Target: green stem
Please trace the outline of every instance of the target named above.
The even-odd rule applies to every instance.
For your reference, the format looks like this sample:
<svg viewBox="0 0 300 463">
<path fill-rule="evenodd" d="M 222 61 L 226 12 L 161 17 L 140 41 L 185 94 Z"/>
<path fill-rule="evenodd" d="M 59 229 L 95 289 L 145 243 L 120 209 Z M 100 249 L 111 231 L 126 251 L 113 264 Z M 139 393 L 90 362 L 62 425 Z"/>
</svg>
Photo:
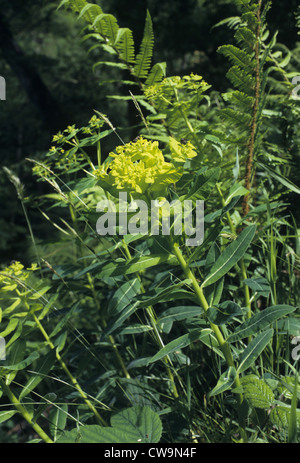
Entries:
<svg viewBox="0 0 300 463">
<path fill-rule="evenodd" d="M 0 386 L 10 401 L 11 403 L 16 409 L 21 416 L 26 420 L 45 443 L 54 443 L 54 442 L 37 423 L 32 421 L 32 418 L 30 414 L 25 407 L 24 407 L 13 393 L 9 387 L 3 380 L 4 379 L 0 379 Z"/>
<path fill-rule="evenodd" d="M 72 374 L 66 365 L 59 353 L 56 349 L 50 338 L 41 323 L 37 317 L 33 312 L 33 317 L 37 326 L 40 330 L 44 337 L 49 347 L 56 352 L 56 357 L 62 368 L 69 378 L 71 382 L 85 402 L 86 404 L 94 414 L 101 425 L 106 426 L 108 425 L 101 416 L 97 410 L 88 398 L 87 394 L 84 392 L 76 379 Z"/>
<path fill-rule="evenodd" d="M 179 263 L 187 278 L 191 280 L 193 288 L 199 302 L 199 305 L 203 308 L 205 313 L 208 311 L 209 307 L 202 288 L 200 287 L 194 274 L 187 263 L 179 247 L 178 243 L 173 243 L 173 251 Z M 214 333 L 228 366 L 235 367 L 230 347 L 224 338 L 222 333 L 218 326 L 209 321 L 209 323 L 211 328 Z M 239 376 L 237 375 L 234 384 L 236 388 L 240 386 Z M 243 397 L 240 393 L 239 396 L 240 404 L 243 400 Z"/>
<path fill-rule="evenodd" d="M 97 157 L 98 167 L 100 170 L 101 166 L 101 142 L 100 139 L 97 143 Z"/>
</svg>

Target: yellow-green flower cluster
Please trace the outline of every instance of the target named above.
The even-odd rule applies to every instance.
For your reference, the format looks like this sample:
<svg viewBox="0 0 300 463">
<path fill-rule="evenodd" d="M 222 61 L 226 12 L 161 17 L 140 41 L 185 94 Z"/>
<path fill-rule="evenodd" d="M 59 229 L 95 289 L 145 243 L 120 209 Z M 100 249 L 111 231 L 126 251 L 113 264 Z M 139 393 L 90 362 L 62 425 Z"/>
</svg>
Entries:
<svg viewBox="0 0 300 463">
<path fill-rule="evenodd" d="M 179 179 L 181 175 L 174 166 L 174 165 L 165 161 L 157 141 L 152 142 L 140 137 L 136 142 L 132 142 L 116 148 L 116 153 L 109 154 L 113 158 L 109 166 L 109 172 L 104 169 L 96 172 L 99 179 L 115 190 L 128 192 L 132 194 L 143 194 L 148 190 L 155 190 L 159 191 L 167 184 L 174 183 Z"/>
<path fill-rule="evenodd" d="M 101 186 L 115 196 L 122 191 L 127 192 L 135 196 L 153 192 L 159 195 L 164 195 L 167 186 L 178 181 L 183 173 L 182 167 L 171 162 L 166 162 L 163 154 L 158 145 L 158 141 L 150 141 L 140 137 L 137 140 L 116 148 L 116 153 L 109 154 L 112 159 L 110 163 L 95 172 L 98 177 Z M 183 149 L 187 150 L 191 147 L 186 148 L 182 145 Z M 177 149 L 179 156 L 179 143 Z"/>
<path fill-rule="evenodd" d="M 18 261 L 13 261 L 11 264 L 0 272 L 0 282 L 3 283 L 8 284 L 6 283 L 11 282 L 10 277 L 16 277 L 23 280 L 27 279 L 29 276 L 29 271 L 35 271 L 37 268 L 37 264 L 32 264 L 31 267 L 25 270 L 24 265 L 22 264 Z"/>
</svg>

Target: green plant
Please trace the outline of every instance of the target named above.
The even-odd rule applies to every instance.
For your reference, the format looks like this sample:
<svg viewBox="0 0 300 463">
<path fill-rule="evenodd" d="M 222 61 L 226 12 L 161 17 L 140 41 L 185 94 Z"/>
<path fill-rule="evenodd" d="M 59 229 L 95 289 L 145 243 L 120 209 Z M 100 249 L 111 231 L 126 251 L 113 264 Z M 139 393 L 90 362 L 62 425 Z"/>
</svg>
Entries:
<svg viewBox="0 0 300 463">
<path fill-rule="evenodd" d="M 140 118 L 140 137 L 126 144 L 108 116 L 97 111 L 85 127 L 70 126 L 53 137 L 53 145 L 43 160 L 28 159 L 38 180 L 50 186 L 53 191 L 36 199 L 35 206 L 56 231 L 55 240 L 47 246 L 36 243 L 25 206 L 32 198 L 21 198 L 35 251 L 44 273 L 38 277 L 35 266 L 26 270 L 18 262 L 0 272 L 2 320 L 0 336 L 5 337 L 8 359 L 1 367 L 1 391 L 14 408 L 2 411 L 2 421 L 14 416 L 15 411 L 22 415 L 45 442 L 283 442 L 296 442 L 299 424 L 297 404 L 299 381 L 290 357 L 290 337 L 299 333 L 299 228 L 290 218 L 285 201 L 287 192 L 299 193 L 299 188 L 278 169 L 290 164 L 290 159 L 270 154 L 271 149 L 281 151 L 273 138 L 281 109 L 295 106 L 288 98 L 291 87 L 278 55 L 273 52 L 275 36 L 267 43 L 266 7 L 251 0 L 237 2 L 242 15 L 233 22 L 239 47 L 227 45 L 219 49 L 233 62 L 228 75 L 235 89 L 218 96 L 221 112 L 214 104 L 210 87 L 198 74 L 166 77 L 163 63 L 150 65 L 153 51 L 152 21 L 148 12 L 140 51 L 135 57 L 133 35 L 129 28 L 119 28 L 116 18 L 96 5 L 80 0 L 64 0 L 61 5 L 70 6 L 88 25 L 86 39 L 96 39 L 96 45 L 116 60 L 109 63 L 127 70 L 140 94 L 130 94 Z M 107 225 L 106 234 L 97 232 L 97 223 L 111 218 L 97 207 L 100 201 L 112 204 L 113 210 L 120 212 L 120 192 L 150 209 L 153 201 L 177 202 L 182 207 L 188 202 L 196 216 L 200 202 L 205 202 L 203 241 L 194 247 L 186 245 L 189 232 L 185 221 L 177 233 L 175 208 L 168 234 L 151 233 L 152 218 L 147 215 L 146 232 L 135 209 L 127 212 L 127 219 L 136 232 L 129 233 L 120 220 Z M 285 82 L 276 105 L 272 97 L 277 81 L 268 77 L 274 70 Z M 119 138 L 113 152 L 103 155 L 102 140 L 111 136 Z M 161 206 L 155 223 L 162 227 L 166 216 Z M 266 107 L 270 102 L 277 108 L 273 112 Z M 269 161 L 277 161 L 276 168 L 268 166 Z M 17 188 L 19 182 L 10 174 Z"/>
</svg>

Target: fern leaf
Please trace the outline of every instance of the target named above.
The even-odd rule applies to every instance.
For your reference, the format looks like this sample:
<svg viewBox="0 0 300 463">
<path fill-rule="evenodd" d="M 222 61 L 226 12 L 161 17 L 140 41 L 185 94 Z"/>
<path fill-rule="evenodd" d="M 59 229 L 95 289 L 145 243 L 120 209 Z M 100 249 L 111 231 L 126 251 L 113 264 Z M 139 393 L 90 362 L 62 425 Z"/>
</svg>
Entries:
<svg viewBox="0 0 300 463">
<path fill-rule="evenodd" d="M 107 24 L 105 20 L 104 21 L 105 14 L 103 13 L 99 14 L 99 16 L 98 14 L 93 23 L 93 28 L 104 37 L 107 33 Z"/>
<path fill-rule="evenodd" d="M 76 12 L 80 12 L 87 4 L 86 0 L 63 0 L 58 7 L 59 8 L 61 8 L 63 6 L 69 6 L 72 10 Z"/>
<path fill-rule="evenodd" d="M 105 21 L 107 26 L 107 36 L 109 40 L 112 44 L 115 44 L 119 27 L 116 18 L 111 14 L 106 14 L 104 18 Z"/>
<path fill-rule="evenodd" d="M 256 41 L 256 37 L 255 35 L 249 28 L 245 27 L 240 27 L 237 31 L 235 35 L 235 38 L 239 44 L 241 44 L 243 49 L 247 50 L 248 53 L 252 53 L 254 49 Z"/>
<path fill-rule="evenodd" d="M 128 28 L 120 28 L 118 31 L 116 41 L 116 47 L 118 50 L 120 54 L 120 58 L 127 63 L 134 63 L 135 61 L 135 56 L 134 41 L 132 31 Z"/>
<path fill-rule="evenodd" d="M 236 110 L 229 108 L 224 108 L 226 109 L 222 109 L 222 115 L 227 117 L 225 118 L 230 119 L 235 123 L 235 124 L 244 129 L 247 125 L 249 128 L 251 121 L 251 114 L 246 114 Z"/>
<path fill-rule="evenodd" d="M 250 55 L 243 50 L 233 45 L 224 45 L 218 48 L 218 52 L 222 54 L 230 60 L 233 65 L 237 65 L 243 69 L 247 70 L 252 69 L 253 69 L 254 65 L 253 56 Z"/>
<path fill-rule="evenodd" d="M 225 93 L 222 95 L 225 101 L 227 101 L 238 107 L 244 111 L 248 111 L 252 109 L 254 104 L 254 98 L 240 91 L 236 90 Z"/>
<path fill-rule="evenodd" d="M 149 74 L 145 83 L 145 86 L 150 86 L 162 80 L 162 78 L 164 78 L 166 74 L 166 63 L 164 62 L 160 63 L 156 63 L 152 68 Z"/>
<path fill-rule="evenodd" d="M 153 30 L 152 21 L 149 11 L 147 11 L 144 33 L 139 53 L 136 58 L 136 61 L 134 69 L 134 75 L 139 78 L 146 78 L 148 74 L 151 63 L 152 56 L 153 52 L 154 38 Z"/>
<path fill-rule="evenodd" d="M 227 76 L 232 83 L 235 87 L 241 90 L 245 93 L 251 96 L 252 96 L 254 91 L 255 85 L 255 79 L 251 75 L 247 73 L 237 66 L 234 66 L 228 71 Z"/>
<path fill-rule="evenodd" d="M 91 24 L 93 24 L 95 20 L 95 19 L 98 15 L 103 13 L 101 8 L 100 7 L 100 6 L 88 3 L 81 9 L 81 10 L 78 17 L 78 20 L 82 18 L 87 22 Z M 82 2 L 82 0 L 80 0 L 79 4 L 83 3 L 87 3 L 86 2 Z"/>
</svg>

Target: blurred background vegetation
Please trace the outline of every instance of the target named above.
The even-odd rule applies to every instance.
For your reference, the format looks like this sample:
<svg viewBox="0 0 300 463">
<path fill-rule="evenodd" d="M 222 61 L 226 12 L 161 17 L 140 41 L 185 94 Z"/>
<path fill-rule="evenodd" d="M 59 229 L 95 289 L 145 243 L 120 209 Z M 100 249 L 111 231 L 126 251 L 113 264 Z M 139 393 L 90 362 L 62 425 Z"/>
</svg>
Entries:
<svg viewBox="0 0 300 463">
<path fill-rule="evenodd" d="M 0 265 L 7 265 L 12 260 L 20 260 L 26 264 L 30 261 L 30 242 L 26 222 L 14 187 L 1 167 L 7 166 L 20 178 L 25 187 L 25 196 L 42 193 L 31 175 L 31 166 L 24 158 L 29 157 L 42 159 L 51 144 L 52 135 L 70 125 L 86 125 L 95 109 L 108 115 L 114 125 L 120 129 L 137 124 L 137 115 L 133 103 L 126 104 L 122 101 L 106 97 L 111 94 L 125 95 L 127 90 L 118 83 L 119 69 L 100 66 L 92 68 L 96 62 L 106 58 L 99 55 L 98 48 L 88 54 L 91 43 L 81 41 L 81 32 L 83 25 L 73 14 L 64 10 L 57 11 L 58 1 L 34 0 L 27 2 L 23 0 L 0 0 L 0 75 L 5 78 L 7 87 L 6 101 L 0 101 L 0 188 L 1 202 L 0 225 Z M 133 31 L 136 43 L 140 42 L 143 33 L 146 10 L 150 11 L 154 25 L 155 41 L 154 60 L 167 62 L 167 75 L 183 75 L 192 72 L 199 74 L 217 91 L 226 91 L 229 84 L 225 76 L 229 64 L 223 56 L 216 52 L 220 45 L 232 42 L 232 32 L 226 27 L 212 27 L 222 20 L 237 13 L 234 0 L 99 0 L 92 2 L 99 4 L 105 12 L 112 12 L 118 19 L 120 27 L 128 27 Z M 271 32 L 279 31 L 278 40 L 292 50 L 297 47 L 297 34 L 294 14 L 298 5 L 298 0 L 283 1 L 274 0 L 267 20 Z M 30 209 L 30 218 L 37 241 L 48 237 L 53 231 L 42 221 L 39 212 Z M 114 146 L 115 140 L 110 138 L 104 139 L 103 151 L 107 153 Z M 132 139 L 135 135 L 133 131 L 124 133 L 125 138 Z"/>
</svg>

